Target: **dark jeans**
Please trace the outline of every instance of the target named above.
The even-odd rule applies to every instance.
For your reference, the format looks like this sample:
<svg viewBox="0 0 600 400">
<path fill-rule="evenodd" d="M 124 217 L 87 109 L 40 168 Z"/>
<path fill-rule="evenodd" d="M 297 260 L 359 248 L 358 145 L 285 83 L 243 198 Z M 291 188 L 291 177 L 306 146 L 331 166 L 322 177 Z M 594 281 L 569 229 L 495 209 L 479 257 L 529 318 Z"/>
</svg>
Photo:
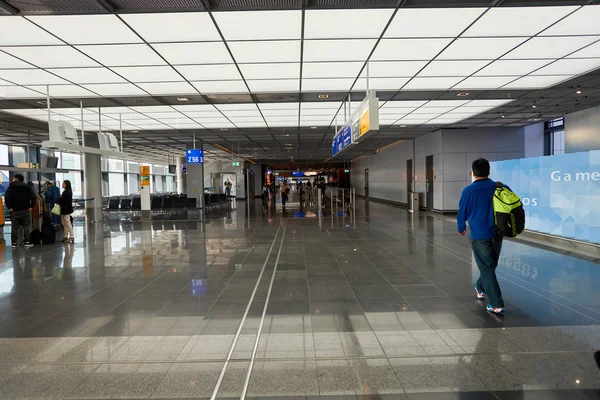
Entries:
<svg viewBox="0 0 600 400">
<path fill-rule="evenodd" d="M 24 242 L 28 243 L 30 241 L 31 223 L 30 211 L 26 210 L 22 211 L 13 211 L 11 214 L 11 238 L 12 244 L 19 244 L 19 231 L 22 226 L 24 234 Z"/>
<path fill-rule="evenodd" d="M 473 252 L 475 260 L 480 272 L 480 276 L 476 282 L 476 286 L 479 291 L 486 294 L 491 305 L 496 308 L 500 307 L 504 307 L 501 290 L 496 275 L 496 270 L 501 251 L 503 241 L 503 237 L 498 236 L 493 239 L 473 240 L 471 242 Z"/>
</svg>

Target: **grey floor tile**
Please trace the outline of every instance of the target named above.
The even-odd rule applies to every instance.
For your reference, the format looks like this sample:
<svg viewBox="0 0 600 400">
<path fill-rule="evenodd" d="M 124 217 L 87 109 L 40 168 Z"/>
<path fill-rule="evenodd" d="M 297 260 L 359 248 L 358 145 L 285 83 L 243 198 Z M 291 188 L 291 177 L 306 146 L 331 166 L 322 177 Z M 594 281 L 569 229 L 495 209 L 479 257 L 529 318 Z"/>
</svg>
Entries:
<svg viewBox="0 0 600 400">
<path fill-rule="evenodd" d="M 505 330 L 499 329 L 458 329 L 454 330 L 436 331 L 445 342 L 458 353 L 496 353 L 519 352 L 523 350 L 517 341 L 512 340 L 504 334 Z"/>
<path fill-rule="evenodd" d="M 177 360 L 225 360 L 234 340 L 234 335 L 193 335 L 188 341 L 177 357 Z"/>
<path fill-rule="evenodd" d="M 392 358 L 389 360 L 396 373 L 404 389 L 407 393 L 418 392 L 458 392 L 485 391 L 487 389 L 483 382 L 472 373 L 461 357 L 454 356 L 452 357 L 431 357 L 409 358 Z"/>
<path fill-rule="evenodd" d="M 223 367 L 223 363 L 217 362 L 209 362 L 207 363 L 192 363 L 174 364 L 155 388 L 150 397 L 159 399 L 168 398 L 174 399 L 181 398 L 199 398 L 210 397 L 213 391 Z"/>
<path fill-rule="evenodd" d="M 317 333 L 313 334 L 314 338 L 314 346 L 317 358 L 361 357 L 383 357 L 384 353 L 377 337 L 371 332 L 340 332 L 336 333 Z"/>
<path fill-rule="evenodd" d="M 429 312 L 421 312 L 426 321 L 433 327 L 438 330 L 451 329 L 461 329 L 484 328 L 492 327 L 487 323 L 478 317 L 470 311 L 466 310 L 462 311 L 457 309 L 456 311 L 436 312 L 431 311 Z"/>
<path fill-rule="evenodd" d="M 318 360 L 317 365 L 319 380 L 319 388 L 321 396 L 336 395 L 346 395 L 369 394 L 373 395 L 382 394 L 386 394 L 405 393 L 387 359 L 363 359 L 361 360 Z"/>
<path fill-rule="evenodd" d="M 315 357 L 315 348 L 313 334 L 262 334 L 258 346 L 257 358 L 272 359 L 302 359 Z"/>
<path fill-rule="evenodd" d="M 560 348 L 560 351 L 588 351 L 597 350 L 597 348 L 593 348 L 588 344 L 579 340 L 571 334 L 572 330 L 564 330 L 560 327 L 526 327 L 522 328 L 508 328 L 502 331 L 509 341 L 516 342 L 525 351 L 556 351 Z"/>
<path fill-rule="evenodd" d="M 255 362 L 250 381 L 248 391 L 248 395 L 252 397 L 264 397 L 311 396 L 319 394 L 319 386 L 317 376 L 317 368 L 314 360 L 307 360 L 303 361 L 259 361 Z"/>
<path fill-rule="evenodd" d="M 43 355 L 57 347 L 68 340 L 68 338 L 29 338 L 25 339 L 15 338 L 8 338 L 4 339 L 0 339 L 0 363 L 22 363 L 31 362 L 38 359 Z"/>
<path fill-rule="evenodd" d="M 433 329 L 431 325 L 417 312 L 405 311 L 407 312 L 369 312 L 365 313 L 366 317 L 371 325 L 373 330 L 377 332 L 381 331 L 385 332 L 392 331 L 421 330 L 426 330 Z"/>
<path fill-rule="evenodd" d="M 523 400 L 588 400 L 600 398 L 600 393 L 596 392 L 596 397 L 588 397 L 586 392 L 575 390 L 524 390 L 522 391 L 495 391 L 494 393 L 498 400 L 510 400 L 514 399 Z"/>
<path fill-rule="evenodd" d="M 63 342 L 59 345 L 42 352 L 40 354 L 37 361 L 44 362 L 100 362 L 106 360 L 119 349 L 128 341 L 128 337 L 73 337 Z"/>
<path fill-rule="evenodd" d="M 10 380 L 6 380 L 2 385 L 0 392 L 5 399 L 66 398 L 72 391 L 81 386 L 88 378 L 99 366 L 98 364 L 79 365 L 73 364 L 61 365 L 46 364 L 42 365 L 32 365 L 13 376 Z"/>
<path fill-rule="evenodd" d="M 452 355 L 456 353 L 439 337 L 435 331 L 404 331 L 400 332 L 376 332 L 377 337 L 387 357 L 409 357 L 429 355 Z"/>
</svg>

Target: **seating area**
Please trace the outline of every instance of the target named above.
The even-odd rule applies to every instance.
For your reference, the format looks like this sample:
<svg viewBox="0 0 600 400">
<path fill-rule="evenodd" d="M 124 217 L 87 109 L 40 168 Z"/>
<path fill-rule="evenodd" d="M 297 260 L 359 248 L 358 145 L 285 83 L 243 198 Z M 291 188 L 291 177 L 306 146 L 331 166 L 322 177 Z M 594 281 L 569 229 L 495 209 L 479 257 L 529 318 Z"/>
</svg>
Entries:
<svg viewBox="0 0 600 400">
<path fill-rule="evenodd" d="M 150 208 L 153 218 L 162 219 L 178 219 L 184 217 L 188 217 L 190 212 L 197 213 L 200 208 L 196 198 L 185 195 L 159 195 L 151 195 L 151 201 Z M 102 201 L 105 218 L 108 219 L 115 217 L 119 219 L 137 219 L 141 218 L 141 199 L 140 195 L 135 195 L 131 196 L 119 196 L 103 197 Z M 204 194 L 204 212 L 209 213 L 219 210 L 227 209 L 231 208 L 231 199 L 224 194 Z"/>
<path fill-rule="evenodd" d="M 153 218 L 164 219 L 187 217 L 190 212 L 196 213 L 198 210 L 196 198 L 187 197 L 187 195 L 152 195 L 151 198 L 150 210 Z M 114 217 L 121 219 L 130 219 L 132 220 L 141 218 L 141 195 L 134 195 L 132 196 L 119 196 L 103 197 L 103 209 L 105 214 L 105 218 L 110 219 Z"/>
</svg>

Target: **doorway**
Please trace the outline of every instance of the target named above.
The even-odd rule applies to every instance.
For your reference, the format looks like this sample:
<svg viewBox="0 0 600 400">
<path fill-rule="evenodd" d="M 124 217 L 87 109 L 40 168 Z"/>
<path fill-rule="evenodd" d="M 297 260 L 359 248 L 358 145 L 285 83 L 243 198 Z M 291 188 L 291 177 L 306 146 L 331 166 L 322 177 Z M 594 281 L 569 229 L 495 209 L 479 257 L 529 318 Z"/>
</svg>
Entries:
<svg viewBox="0 0 600 400">
<path fill-rule="evenodd" d="M 434 177 L 433 162 L 433 156 L 427 156 L 426 159 L 426 209 L 429 211 L 433 210 L 434 204 L 434 187 L 433 183 Z"/>
<path fill-rule="evenodd" d="M 364 185 L 365 193 L 365 197 L 369 198 L 369 170 L 367 169 L 365 169 L 365 181 Z"/>
</svg>

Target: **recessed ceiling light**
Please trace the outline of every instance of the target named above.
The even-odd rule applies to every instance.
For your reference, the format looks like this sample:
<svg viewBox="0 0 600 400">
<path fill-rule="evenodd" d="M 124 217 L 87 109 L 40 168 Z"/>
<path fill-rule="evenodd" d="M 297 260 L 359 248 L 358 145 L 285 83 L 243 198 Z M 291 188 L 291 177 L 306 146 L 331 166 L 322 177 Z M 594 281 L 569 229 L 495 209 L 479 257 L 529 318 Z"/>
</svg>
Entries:
<svg viewBox="0 0 600 400">
<path fill-rule="evenodd" d="M 400 125 L 401 128 L 405 128 L 407 126 L 405 125 Z"/>
<path fill-rule="evenodd" d="M 577 88 L 576 94 L 581 94 L 582 92 L 581 88 L 580 87 L 579 85 Z"/>
<path fill-rule="evenodd" d="M 502 118 L 505 118 L 505 114 L 503 112 L 501 115 Z"/>
<path fill-rule="evenodd" d="M 535 101 L 534 100 L 532 107 L 532 108 L 536 109 L 534 108 L 537 108 Z"/>
<path fill-rule="evenodd" d="M 42 105 L 46 105 L 47 103 L 47 101 L 38 101 L 35 103 Z"/>
<path fill-rule="evenodd" d="M 323 99 L 325 99 L 329 97 L 329 95 L 327 94 L 320 94 L 318 97 L 318 98 Z"/>
<path fill-rule="evenodd" d="M 456 95 L 458 97 L 465 97 L 469 96 L 470 93 L 468 92 L 461 92 Z"/>
<path fill-rule="evenodd" d="M 223 131 L 227 131 L 229 129 L 227 128 L 222 128 L 219 130 Z"/>
<path fill-rule="evenodd" d="M 140 131 L 134 130 L 130 132 L 134 133 L 138 133 Z"/>
<path fill-rule="evenodd" d="M 311 129 L 318 129 L 316 128 L 318 127 L 315 126 L 311 127 Z"/>
<path fill-rule="evenodd" d="M 179 97 L 178 96 L 177 101 L 181 102 L 185 102 L 189 101 L 189 99 L 185 97 Z"/>
</svg>

